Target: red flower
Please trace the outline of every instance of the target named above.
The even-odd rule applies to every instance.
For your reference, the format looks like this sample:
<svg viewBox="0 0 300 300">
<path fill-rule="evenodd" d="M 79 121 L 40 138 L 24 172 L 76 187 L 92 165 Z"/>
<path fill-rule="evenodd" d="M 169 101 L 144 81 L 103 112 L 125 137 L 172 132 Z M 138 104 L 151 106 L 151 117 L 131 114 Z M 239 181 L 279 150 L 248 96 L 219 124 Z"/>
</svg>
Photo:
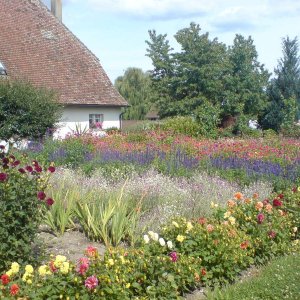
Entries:
<svg viewBox="0 0 300 300">
<path fill-rule="evenodd" d="M 56 167 L 50 166 L 48 169 L 49 172 L 54 173 L 56 169 L 54 168 Z"/>
<path fill-rule="evenodd" d="M 178 259 L 178 257 L 177 252 L 174 251 L 170 253 L 169 256 L 170 257 L 172 262 L 176 262 Z"/>
<path fill-rule="evenodd" d="M 296 193 L 297 191 L 297 187 L 295 187 L 292 189 L 293 193 Z"/>
<path fill-rule="evenodd" d="M 7 285 L 10 281 L 10 279 L 8 275 L 7 274 L 3 274 L 1 277 L 1 281 L 3 285 Z"/>
<path fill-rule="evenodd" d="M 5 173 L 0 173 L 0 182 L 3 182 L 7 180 L 8 175 Z"/>
<path fill-rule="evenodd" d="M 19 286 L 17 284 L 13 284 L 10 289 L 10 294 L 12 295 L 16 295 L 19 291 Z"/>
<path fill-rule="evenodd" d="M 33 169 L 31 166 L 26 166 L 25 169 L 27 171 L 30 173 L 34 170 Z"/>
<path fill-rule="evenodd" d="M 21 163 L 19 162 L 21 161 L 18 160 L 14 161 L 12 165 L 15 167 L 19 165 Z"/>
<path fill-rule="evenodd" d="M 48 206 L 52 206 L 54 204 L 54 200 L 52 198 L 48 198 L 46 201 L 46 202 Z"/>
<path fill-rule="evenodd" d="M 265 217 L 264 214 L 261 213 L 257 215 L 257 220 L 258 224 L 262 224 L 263 221 Z"/>
<path fill-rule="evenodd" d="M 276 197 L 273 201 L 273 205 L 274 207 L 278 207 L 282 206 L 282 202 L 278 199 Z"/>
<path fill-rule="evenodd" d="M 24 168 L 19 168 L 18 171 L 23 174 L 25 173 L 25 172 Z"/>
<path fill-rule="evenodd" d="M 39 173 L 42 172 L 42 167 L 38 165 L 35 165 L 34 170 Z"/>
<path fill-rule="evenodd" d="M 9 159 L 6 157 L 2 159 L 3 164 L 5 165 L 9 163 Z"/>
<path fill-rule="evenodd" d="M 54 261 L 50 261 L 49 263 L 49 267 L 52 272 L 58 271 L 57 270 L 57 269 L 54 264 Z"/>
<path fill-rule="evenodd" d="M 282 193 L 277 196 L 281 199 L 285 198 L 284 197 L 284 195 Z"/>
<path fill-rule="evenodd" d="M 201 271 L 202 276 L 205 276 L 207 273 L 205 268 L 202 268 Z"/>
<path fill-rule="evenodd" d="M 46 194 L 42 191 L 39 191 L 37 194 L 38 199 L 40 200 L 44 200 L 46 198 Z"/>
<path fill-rule="evenodd" d="M 248 245 L 249 247 L 249 241 L 245 241 L 240 244 L 240 248 L 244 250 L 247 249 Z"/>
</svg>

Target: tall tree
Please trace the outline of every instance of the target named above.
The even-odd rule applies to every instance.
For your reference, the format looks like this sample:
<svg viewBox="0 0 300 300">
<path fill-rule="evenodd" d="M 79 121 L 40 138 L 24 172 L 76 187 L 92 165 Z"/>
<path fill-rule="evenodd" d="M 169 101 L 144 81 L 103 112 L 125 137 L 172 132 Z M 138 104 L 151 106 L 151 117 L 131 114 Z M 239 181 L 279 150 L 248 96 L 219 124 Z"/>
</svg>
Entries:
<svg viewBox="0 0 300 300">
<path fill-rule="evenodd" d="M 233 45 L 228 48 L 228 52 L 230 68 L 230 76 L 225 77 L 226 85 L 225 98 L 223 102 L 223 113 L 233 116 L 242 115 L 247 115 L 251 118 L 257 118 L 259 113 L 264 109 L 267 103 L 267 97 L 265 92 L 270 74 L 264 69 L 264 65 L 258 62 L 258 55 L 255 46 L 251 37 L 246 38 L 241 35 L 237 34 L 233 42 Z"/>
<path fill-rule="evenodd" d="M 46 133 L 47 129 L 55 127 L 55 125 L 59 120 L 61 113 L 61 107 L 56 98 L 55 94 L 51 91 L 44 89 L 32 87 L 31 83 L 6 80 L 0 80 L 0 138 L 7 141 L 12 138 L 16 141 L 25 138 L 40 138 Z"/>
<path fill-rule="evenodd" d="M 180 52 L 173 52 L 165 35 L 157 35 L 155 31 L 150 31 L 150 41 L 146 41 L 148 45 L 147 54 L 152 60 L 154 69 L 151 73 L 154 87 L 157 92 L 157 102 L 160 112 L 160 116 L 190 115 L 194 112 L 196 108 L 208 99 L 216 104 L 220 101 L 221 97 L 220 92 L 223 88 L 222 79 L 226 70 L 226 47 L 215 39 L 211 41 L 209 38 L 208 33 L 202 34 L 199 26 L 192 22 L 189 27 L 178 31 L 175 38 L 181 48 Z"/>
<path fill-rule="evenodd" d="M 127 100 L 131 107 L 125 109 L 124 115 L 124 119 L 137 120 L 143 119 L 149 110 L 150 105 L 151 91 L 151 81 L 149 73 L 144 73 L 141 69 L 137 68 L 128 68 L 125 72 L 123 76 L 119 76 L 115 81 L 115 85 L 121 95 Z"/>
<path fill-rule="evenodd" d="M 269 104 L 265 111 L 265 113 L 261 120 L 261 122 L 264 128 L 271 128 L 279 131 L 284 123 L 285 125 L 289 120 L 292 124 L 297 118 L 300 119 L 300 64 L 299 47 L 297 38 L 291 39 L 287 37 L 282 40 L 282 49 L 283 57 L 278 61 L 278 65 L 275 69 L 275 77 L 271 81 L 268 90 L 269 100 Z M 289 112 L 288 117 L 287 119 L 287 111 Z"/>
</svg>

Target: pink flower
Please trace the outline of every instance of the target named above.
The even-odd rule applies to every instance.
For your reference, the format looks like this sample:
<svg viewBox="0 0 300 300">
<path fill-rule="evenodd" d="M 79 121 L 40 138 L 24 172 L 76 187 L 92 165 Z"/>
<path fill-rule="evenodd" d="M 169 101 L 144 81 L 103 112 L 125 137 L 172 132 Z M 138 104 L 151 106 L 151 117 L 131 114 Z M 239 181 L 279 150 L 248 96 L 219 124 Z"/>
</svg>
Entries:
<svg viewBox="0 0 300 300">
<path fill-rule="evenodd" d="M 19 168 L 18 171 L 23 174 L 25 173 L 25 172 L 24 168 Z"/>
<path fill-rule="evenodd" d="M 213 231 L 214 230 L 214 226 L 210 224 L 208 224 L 206 228 L 209 233 Z"/>
<path fill-rule="evenodd" d="M 170 257 L 172 262 L 176 262 L 178 259 L 178 257 L 177 252 L 174 251 L 170 253 L 169 256 Z"/>
<path fill-rule="evenodd" d="M 282 201 L 281 201 L 278 199 L 274 199 L 273 201 L 273 205 L 274 207 L 278 207 L 282 206 Z"/>
<path fill-rule="evenodd" d="M 96 256 L 98 252 L 97 248 L 92 246 L 88 246 L 85 252 L 87 253 L 85 254 L 89 257 L 96 257 Z"/>
<path fill-rule="evenodd" d="M 46 198 L 46 194 L 42 191 L 39 191 L 37 194 L 38 199 L 40 200 L 44 200 Z"/>
<path fill-rule="evenodd" d="M 96 276 L 94 275 L 93 275 L 89 277 L 85 280 L 85 287 L 86 287 L 91 290 L 94 289 L 98 286 L 98 280 Z"/>
<path fill-rule="evenodd" d="M 257 215 L 257 220 L 258 224 L 262 224 L 263 221 L 265 217 L 264 214 L 261 213 Z"/>
<path fill-rule="evenodd" d="M 268 235 L 271 239 L 274 239 L 276 236 L 276 232 L 274 231 L 270 231 L 269 230 Z"/>
<path fill-rule="evenodd" d="M 76 271 L 82 275 L 84 275 L 88 269 L 89 267 L 89 259 L 84 257 L 82 259 L 81 257 L 77 266 Z"/>
<path fill-rule="evenodd" d="M 0 173 L 0 182 L 3 182 L 7 180 L 8 176 L 6 173 Z"/>
<path fill-rule="evenodd" d="M 46 201 L 46 203 L 48 206 L 52 206 L 54 204 L 54 200 L 52 198 L 48 198 Z"/>
</svg>

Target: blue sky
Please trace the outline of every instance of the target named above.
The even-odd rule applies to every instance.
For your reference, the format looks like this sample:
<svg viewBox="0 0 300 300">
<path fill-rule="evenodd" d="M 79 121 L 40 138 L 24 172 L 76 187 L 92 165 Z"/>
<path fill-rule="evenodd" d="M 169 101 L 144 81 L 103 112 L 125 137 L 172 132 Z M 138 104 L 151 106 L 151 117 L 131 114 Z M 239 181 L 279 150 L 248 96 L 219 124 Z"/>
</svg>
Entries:
<svg viewBox="0 0 300 300">
<path fill-rule="evenodd" d="M 235 34 L 239 33 L 247 37 L 251 35 L 259 55 L 259 61 L 264 64 L 271 73 L 281 55 L 281 45 L 282 37 L 289 36 L 293 39 L 296 35 L 300 40 L 300 0 L 63 0 L 63 22 L 100 60 L 103 67 L 113 82 L 119 76 L 129 67 L 139 67 L 145 71 L 152 68 L 151 60 L 145 56 L 147 47 L 145 42 L 148 38 L 148 29 L 155 29 L 157 33 L 168 34 L 171 46 L 177 50 L 175 41 L 173 37 L 178 30 L 189 26 L 191 22 L 199 23 L 203 33 L 209 32 L 211 38 L 217 38 L 228 45 L 232 44 Z M 43 0 L 49 7 L 51 0 Z"/>
</svg>

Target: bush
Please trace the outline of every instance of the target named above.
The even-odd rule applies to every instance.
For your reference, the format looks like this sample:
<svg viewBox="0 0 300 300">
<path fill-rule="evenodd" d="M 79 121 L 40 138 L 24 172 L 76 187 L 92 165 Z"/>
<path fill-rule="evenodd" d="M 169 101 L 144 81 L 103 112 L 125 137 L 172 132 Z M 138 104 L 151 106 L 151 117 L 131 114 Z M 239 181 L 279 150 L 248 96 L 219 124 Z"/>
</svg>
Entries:
<svg viewBox="0 0 300 300">
<path fill-rule="evenodd" d="M 12 261 L 16 261 L 20 263 L 26 263 L 34 260 L 32 253 L 32 245 L 40 223 L 42 214 L 41 211 L 47 206 L 52 205 L 53 201 L 51 198 L 47 198 L 44 192 L 50 173 L 49 171 L 44 172 L 41 166 L 36 161 L 32 163 L 21 165 L 23 164 L 12 155 L 6 156 L 0 152 L 1 161 L 0 168 L 0 258 L 0 270 L 5 269 Z M 54 171 L 53 166 L 48 170 Z"/>
<path fill-rule="evenodd" d="M 200 128 L 199 124 L 190 117 L 179 116 L 177 117 L 169 118 L 165 120 L 164 121 L 161 125 L 161 129 L 164 130 L 169 131 L 175 134 L 181 134 L 193 137 L 195 137 L 199 136 L 201 128 Z"/>
</svg>

